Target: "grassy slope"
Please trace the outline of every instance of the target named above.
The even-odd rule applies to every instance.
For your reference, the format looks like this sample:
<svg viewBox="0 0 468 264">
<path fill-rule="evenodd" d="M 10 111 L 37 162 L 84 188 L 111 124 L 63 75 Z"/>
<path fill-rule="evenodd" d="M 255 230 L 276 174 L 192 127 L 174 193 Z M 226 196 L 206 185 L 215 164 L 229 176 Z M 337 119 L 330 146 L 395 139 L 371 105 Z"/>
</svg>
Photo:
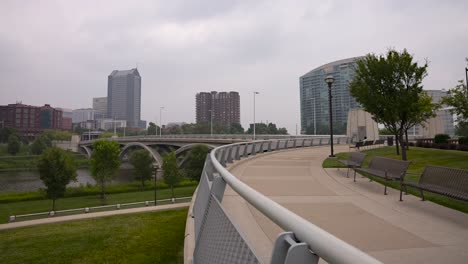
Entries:
<svg viewBox="0 0 468 264">
<path fill-rule="evenodd" d="M 50 264 L 59 263 L 166 263 L 183 263 L 183 248 L 185 224 L 187 209 L 170 211 L 114 216 L 52 224 L 36 226 L 0 231 L 0 255 L 3 263 L 13 264 L 18 263 L 46 263 Z"/>
<path fill-rule="evenodd" d="M 52 205 L 52 200 L 37 200 L 33 201 L 25 201 L 0 204 L 0 223 L 7 223 L 10 215 L 23 214 L 42 212 L 46 212 L 50 210 Z M 97 206 L 102 205 L 101 201 L 98 196 L 94 195 L 93 196 L 75 197 L 60 199 L 56 201 L 56 210 L 60 210 L 85 207 Z M 107 195 L 107 199 L 106 203 L 109 204 L 125 203 L 136 202 L 154 199 L 154 191 L 141 191 L 143 192 L 120 193 Z M 174 189 L 176 197 L 191 197 L 197 186 L 190 186 L 188 187 L 180 187 Z M 157 200 L 171 198 L 171 193 L 170 189 L 166 189 L 157 191 Z"/>
<path fill-rule="evenodd" d="M 418 181 L 419 177 L 426 165 L 434 165 L 457 168 L 468 169 L 468 152 L 449 150 L 432 149 L 424 148 L 410 147 L 410 150 L 407 152 L 408 158 L 411 162 L 408 171 L 409 174 L 405 177 L 405 180 L 410 181 Z M 452 208 L 468 213 L 468 203 L 452 199 L 425 191 L 425 197 L 429 200 L 443 205 Z M 372 157 L 377 156 L 399 159 L 402 158 L 396 154 L 395 147 L 385 147 L 362 151 L 367 155 L 362 167 L 367 167 Z M 336 160 L 349 158 L 349 153 L 338 153 L 335 159 L 328 158 L 323 163 L 323 168 L 329 168 L 344 167 Z M 396 182 L 390 182 L 388 185 L 399 190 L 399 184 Z M 419 191 L 408 188 L 409 193 L 419 196 Z M 373 178 L 378 182 L 382 182 L 382 180 Z"/>
</svg>

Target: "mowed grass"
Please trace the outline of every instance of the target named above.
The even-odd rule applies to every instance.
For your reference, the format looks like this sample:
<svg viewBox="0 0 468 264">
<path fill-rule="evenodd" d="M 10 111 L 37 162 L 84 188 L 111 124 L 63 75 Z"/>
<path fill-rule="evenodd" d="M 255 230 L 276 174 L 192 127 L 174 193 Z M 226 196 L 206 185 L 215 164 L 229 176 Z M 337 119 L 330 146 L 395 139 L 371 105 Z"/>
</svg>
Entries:
<svg viewBox="0 0 468 264">
<path fill-rule="evenodd" d="M 405 177 L 405 181 L 418 181 L 426 165 L 432 165 L 457 168 L 468 169 L 468 152 L 449 150 L 432 149 L 426 148 L 410 147 L 410 149 L 407 153 L 407 158 L 411 163 L 408 169 L 408 173 Z M 468 202 L 460 201 L 436 194 L 428 192 L 424 192 L 425 198 L 437 203 L 463 212 L 468 213 Z M 401 156 L 397 155 L 396 152 L 395 147 L 383 147 L 373 149 L 363 150 L 362 152 L 366 154 L 366 157 L 362 167 L 367 167 L 371 159 L 376 156 L 391 158 L 401 160 Z M 325 168 L 333 168 L 344 167 L 338 160 L 350 158 L 350 153 L 338 153 L 335 158 L 327 158 L 322 165 Z M 387 182 L 387 185 L 395 189 L 399 189 L 399 182 Z M 408 192 L 416 196 L 420 196 L 419 190 L 411 188 L 408 188 Z M 383 184 L 383 179 L 372 177 L 372 179 Z"/>
<path fill-rule="evenodd" d="M 7 223 L 10 215 L 26 214 L 33 213 L 46 212 L 51 210 L 52 202 L 51 200 L 36 200 L 32 201 L 25 201 L 0 204 L 0 223 Z M 61 210 L 97 206 L 103 205 L 98 195 L 90 195 L 92 196 L 74 197 L 59 199 L 56 202 L 56 210 Z M 106 200 L 105 204 L 113 204 L 124 203 L 139 202 L 147 200 L 154 200 L 154 191 L 137 191 L 139 192 L 119 193 L 106 195 Z M 179 187 L 174 189 L 175 197 L 191 197 L 196 189 L 196 186 L 190 186 L 186 187 Z M 157 190 L 157 199 L 169 199 L 172 195 L 170 189 Z"/>
<path fill-rule="evenodd" d="M 27 227 L 0 231 L 0 263 L 18 264 L 35 263 L 35 264 L 76 263 L 84 264 L 89 263 L 160 263 L 164 264 L 183 263 L 183 254 L 184 234 L 187 209 L 160 212 L 153 212 L 105 217 Z"/>
</svg>

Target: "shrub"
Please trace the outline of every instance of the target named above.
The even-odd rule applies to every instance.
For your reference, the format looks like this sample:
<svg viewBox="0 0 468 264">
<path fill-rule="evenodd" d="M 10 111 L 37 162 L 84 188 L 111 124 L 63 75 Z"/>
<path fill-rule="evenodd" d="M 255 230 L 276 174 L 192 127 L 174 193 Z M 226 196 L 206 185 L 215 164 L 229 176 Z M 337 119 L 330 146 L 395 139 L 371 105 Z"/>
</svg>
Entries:
<svg viewBox="0 0 468 264">
<path fill-rule="evenodd" d="M 434 139 L 434 143 L 439 144 L 444 143 L 448 143 L 448 139 L 450 139 L 450 136 L 446 134 L 438 134 L 436 135 L 435 135 Z"/>
<path fill-rule="evenodd" d="M 468 137 L 460 137 L 458 140 L 458 144 L 463 145 L 468 145 Z"/>
</svg>

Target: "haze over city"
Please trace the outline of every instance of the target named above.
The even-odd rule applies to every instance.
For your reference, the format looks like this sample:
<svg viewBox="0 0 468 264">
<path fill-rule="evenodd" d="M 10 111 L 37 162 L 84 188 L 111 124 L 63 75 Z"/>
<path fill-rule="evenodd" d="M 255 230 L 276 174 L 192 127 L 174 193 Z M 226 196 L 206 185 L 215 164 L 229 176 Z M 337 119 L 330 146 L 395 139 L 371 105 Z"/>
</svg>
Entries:
<svg viewBox="0 0 468 264">
<path fill-rule="evenodd" d="M 252 122 L 253 92 L 258 91 L 256 102 L 256 121 L 273 122 L 294 134 L 296 123 L 300 127 L 299 94 L 299 77 L 311 70 L 331 61 L 364 55 L 370 52 L 381 54 L 389 48 L 406 49 L 420 62 L 429 61 L 428 77 L 424 81 L 425 89 L 446 89 L 454 87 L 459 79 L 463 79 L 468 38 L 467 1 L 291 1 L 137 1 L 79 1 L 75 2 L 45 1 L 0 1 L 0 105 L 21 101 L 25 104 L 36 105 L 50 104 L 54 107 L 83 108 L 91 107 L 92 97 L 107 96 L 107 77 L 114 69 L 123 70 L 137 67 L 142 77 L 142 119 L 153 122 L 159 118 L 159 107 L 164 106 L 163 122 L 195 122 L 195 93 L 202 91 L 238 91 L 240 95 L 241 122 L 245 129 Z"/>
</svg>

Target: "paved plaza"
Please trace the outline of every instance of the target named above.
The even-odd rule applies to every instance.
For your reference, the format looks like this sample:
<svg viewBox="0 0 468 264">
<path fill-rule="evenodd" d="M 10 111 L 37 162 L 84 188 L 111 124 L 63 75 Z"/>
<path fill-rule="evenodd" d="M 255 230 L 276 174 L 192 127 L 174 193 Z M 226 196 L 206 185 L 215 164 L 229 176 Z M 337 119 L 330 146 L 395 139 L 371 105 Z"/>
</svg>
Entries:
<svg viewBox="0 0 468 264">
<path fill-rule="evenodd" d="M 383 185 L 358 176 L 355 183 L 350 172 L 350 178 L 346 178 L 346 169 L 323 169 L 321 163 L 329 155 L 329 145 L 289 151 L 284 151 L 256 156 L 236 163 L 230 166 L 231 173 L 260 192 L 316 225 L 386 263 L 468 263 L 468 215 L 427 201 L 422 202 L 418 197 L 406 195 L 403 202 L 399 202 L 399 191 L 390 188 L 387 195 L 383 194 Z M 227 186 L 223 202 L 226 209 L 261 260 L 265 263 L 269 263 L 273 242 L 281 229 L 247 203 Z M 337 152 L 349 151 L 347 146 L 337 146 Z"/>
</svg>

